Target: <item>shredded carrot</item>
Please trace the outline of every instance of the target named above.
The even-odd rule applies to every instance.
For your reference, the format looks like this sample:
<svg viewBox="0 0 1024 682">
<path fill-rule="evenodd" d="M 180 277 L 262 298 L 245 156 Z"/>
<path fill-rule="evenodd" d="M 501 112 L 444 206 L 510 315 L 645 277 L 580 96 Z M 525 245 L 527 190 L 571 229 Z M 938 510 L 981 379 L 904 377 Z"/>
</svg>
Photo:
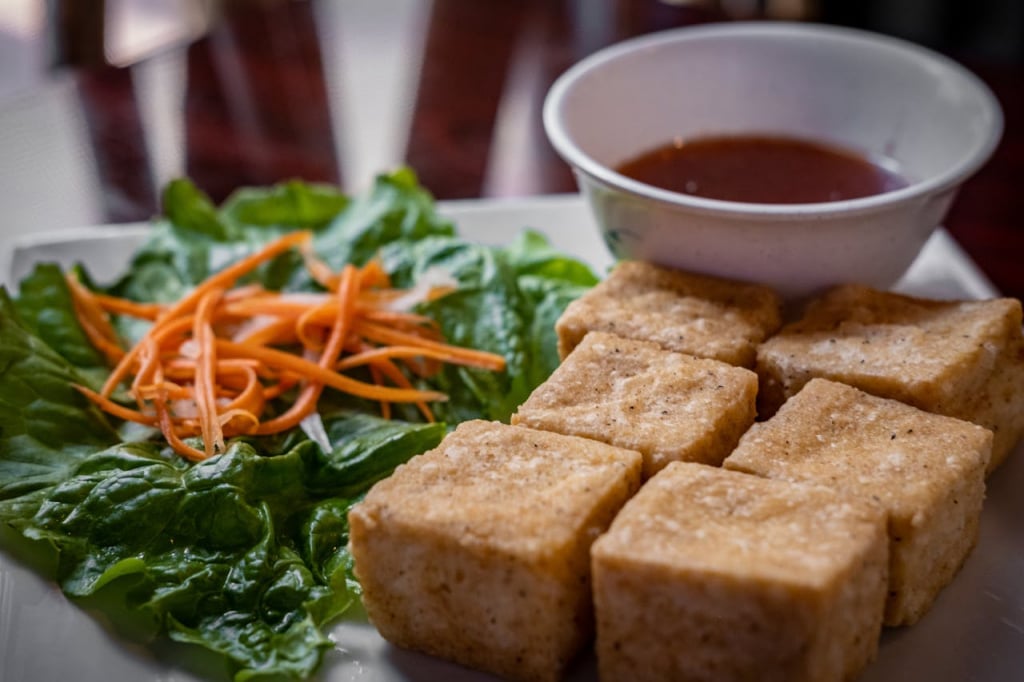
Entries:
<svg viewBox="0 0 1024 682">
<path fill-rule="evenodd" d="M 294 247 L 307 242 L 311 239 L 311 233 L 304 231 L 299 231 L 284 236 L 275 241 L 268 244 L 258 251 L 214 274 L 198 285 L 163 314 L 168 317 L 176 316 L 186 312 L 191 312 L 206 293 L 211 290 L 221 288 L 227 289 L 233 285 L 238 279 L 252 271 L 261 264 Z"/>
<path fill-rule="evenodd" d="M 395 330 L 375 323 L 364 321 L 359 321 L 356 326 L 356 332 L 362 336 L 372 341 L 384 344 L 403 344 L 441 351 L 445 351 L 449 353 L 447 360 L 494 371 L 503 371 L 505 367 L 505 359 L 501 356 L 492 353 L 452 346 L 418 336 L 411 333 Z"/>
<path fill-rule="evenodd" d="M 116 342 L 112 341 L 89 321 L 85 319 L 81 320 L 81 326 L 87 337 L 94 347 L 102 353 L 109 362 L 119 362 L 124 355 L 124 351 Z"/>
<path fill-rule="evenodd" d="M 351 322 L 355 297 L 358 292 L 358 271 L 350 265 L 344 268 L 339 281 L 337 293 L 337 314 L 329 336 L 317 364 L 319 368 L 329 373 L 341 351 Z M 260 435 L 279 432 L 298 425 L 303 419 L 314 411 L 323 387 L 322 382 L 311 379 L 291 408 L 283 414 L 257 427 L 256 433 Z"/>
<path fill-rule="evenodd" d="M 101 294 L 93 293 L 94 298 L 100 307 L 108 313 L 112 313 L 129 316 L 134 318 L 155 320 L 166 306 L 156 303 L 141 303 L 121 298 Z"/>
<path fill-rule="evenodd" d="M 193 289 L 176 303 L 163 311 L 147 334 L 147 337 L 158 332 L 163 326 L 180 320 L 181 316 L 192 312 L 198 302 L 209 290 L 221 288 L 226 289 L 232 286 L 237 280 L 263 263 L 295 246 L 309 241 L 311 233 L 303 231 L 289 234 L 267 245 L 258 251 L 243 259 L 212 275 Z M 135 362 L 137 345 L 121 359 L 104 386 L 102 393 L 109 397 L 114 388 L 130 372 L 131 364 Z"/>
<path fill-rule="evenodd" d="M 98 350 L 111 362 L 119 362 L 124 355 L 124 351 L 121 347 L 106 310 L 102 306 L 93 292 L 84 286 L 73 274 L 68 273 L 65 278 L 72 300 L 73 307 L 82 329 L 91 343 Z"/>
<path fill-rule="evenodd" d="M 215 337 L 211 323 L 213 308 L 222 296 L 224 291 L 218 289 L 210 289 L 200 298 L 195 316 L 192 337 L 199 346 L 194 381 L 195 393 L 206 457 L 222 452 L 225 446 L 221 424 L 217 418 L 216 389 L 216 366 L 217 358 Z"/>
<path fill-rule="evenodd" d="M 393 403 L 413 403 L 429 422 L 435 419 L 428 403 L 447 399 L 443 393 L 415 388 L 410 378 L 432 376 L 444 362 L 503 372 L 506 362 L 500 355 L 446 344 L 435 319 L 400 309 L 410 297 L 431 300 L 449 290 L 441 288 L 412 293 L 394 288 L 379 259 L 334 271 L 313 252 L 309 232 L 297 232 L 282 237 L 203 281 L 174 304 L 142 303 L 94 292 L 70 275 L 67 279 L 76 316 L 89 340 L 109 361 L 113 368 L 100 391 L 75 387 L 100 409 L 120 419 L 159 428 L 171 449 L 193 462 L 224 452 L 226 438 L 245 434 L 268 435 L 294 428 L 316 411 L 320 395 L 328 388 L 379 403 L 383 417 L 390 418 Z M 280 293 L 255 285 L 236 286 L 237 281 L 266 261 L 292 248 L 299 248 L 312 278 L 326 290 L 319 293 Z M 149 330 L 131 348 L 122 348 L 109 316 L 124 316 L 151 322 Z M 272 400 L 278 406 L 290 390 L 298 390 L 290 405 L 271 417 L 263 416 Z M 137 406 L 133 409 L 114 400 L 114 392 L 125 384 Z M 344 374 L 362 368 L 369 373 L 370 383 Z M 184 440 L 201 437 L 202 450 Z"/>
<path fill-rule="evenodd" d="M 321 286 L 330 291 L 334 290 L 337 286 L 339 278 L 324 261 L 317 256 L 313 250 L 311 242 L 306 242 L 300 249 L 302 255 L 307 269 L 314 280 L 318 282 Z"/>
<path fill-rule="evenodd" d="M 371 364 L 368 368 L 374 383 L 379 385 L 383 383 L 383 374 L 377 366 Z M 379 401 L 381 413 L 381 416 L 385 419 L 390 419 L 392 411 L 390 402 L 382 400 L 383 401 Z"/>
<path fill-rule="evenodd" d="M 199 450 L 185 443 L 181 438 L 181 434 L 177 431 L 169 409 L 167 405 L 166 397 L 162 395 L 157 395 L 153 403 L 158 416 L 160 428 L 172 449 L 180 455 L 194 462 L 201 461 L 208 457 L 207 453 Z M 159 375 L 159 367 L 157 379 L 162 379 Z"/>
<path fill-rule="evenodd" d="M 338 363 L 336 368 L 342 371 L 365 365 L 374 365 L 378 360 L 389 359 L 429 358 L 448 362 L 452 364 L 470 364 L 461 357 L 456 355 L 445 349 L 423 346 L 409 346 L 393 345 L 373 348 L 365 351 L 347 356 Z"/>
<path fill-rule="evenodd" d="M 399 386 L 403 388 L 411 388 L 411 383 L 408 378 L 404 375 L 396 365 L 387 359 L 375 361 L 374 366 L 383 375 L 388 377 Z M 435 422 L 434 416 L 426 401 L 417 401 L 416 404 L 420 411 L 429 422 Z"/>
<path fill-rule="evenodd" d="M 288 379 L 283 379 L 272 385 L 265 387 L 262 392 L 264 401 L 275 399 L 293 388 L 298 383 L 298 379 L 290 378 Z"/>
<path fill-rule="evenodd" d="M 436 321 L 427 316 L 406 312 L 376 309 L 371 307 L 363 311 L 363 317 L 369 320 L 413 327 L 425 326 L 433 330 L 438 328 Z"/>
<path fill-rule="evenodd" d="M 147 415 L 135 410 L 125 407 L 102 395 L 91 390 L 84 386 L 76 385 L 75 388 L 92 402 L 106 412 L 125 421 L 129 421 L 152 426 L 158 424 L 158 419 L 153 415 Z"/>
</svg>

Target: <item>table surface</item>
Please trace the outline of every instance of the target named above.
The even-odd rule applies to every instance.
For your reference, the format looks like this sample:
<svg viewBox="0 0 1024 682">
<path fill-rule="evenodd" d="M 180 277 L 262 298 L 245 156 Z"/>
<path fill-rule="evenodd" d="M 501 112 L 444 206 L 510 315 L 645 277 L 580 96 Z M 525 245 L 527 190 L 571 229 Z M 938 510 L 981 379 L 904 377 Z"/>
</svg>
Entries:
<svg viewBox="0 0 1024 682">
<path fill-rule="evenodd" d="M 367 186 L 374 174 L 405 162 L 438 199 L 527 196 L 576 191 L 574 180 L 545 138 L 539 115 L 543 97 L 555 78 L 571 64 L 603 46 L 638 34 L 709 21 L 791 18 L 857 26 L 904 37 L 940 50 L 969 67 L 989 85 L 1003 106 L 1006 132 L 992 159 L 963 188 L 944 225 L 1002 293 L 1024 299 L 1024 187 L 1024 3 L 1007 0 L 917 2 L 911 12 L 881 0 L 852 3 L 824 0 L 697 1 L 635 0 L 523 0 L 515 2 L 464 0 L 229 1 L 179 0 L 9 0 L 0 6 L 0 206 L 0 248 L 21 234 L 85 225 L 144 220 L 158 213 L 160 188 L 171 178 L 187 174 L 217 201 L 238 187 L 295 178 L 335 183 L 354 193 Z"/>
</svg>

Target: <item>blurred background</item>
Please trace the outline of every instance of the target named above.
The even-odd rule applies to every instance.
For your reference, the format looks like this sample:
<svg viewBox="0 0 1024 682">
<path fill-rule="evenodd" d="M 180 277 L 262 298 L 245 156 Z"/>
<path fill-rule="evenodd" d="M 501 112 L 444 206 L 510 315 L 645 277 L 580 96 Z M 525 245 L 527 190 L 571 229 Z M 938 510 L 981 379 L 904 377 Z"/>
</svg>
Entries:
<svg viewBox="0 0 1024 682">
<path fill-rule="evenodd" d="M 902 37 L 946 53 L 979 75 L 997 94 L 1006 115 L 1006 133 L 993 159 L 963 190 L 946 226 L 1002 291 L 1024 297 L 1024 54 L 1024 3 L 1019 0 L 673 0 L 0 0 L 0 246 L 20 234 L 104 223 L 145 220 L 158 213 L 160 187 L 171 178 L 186 174 L 218 201 L 239 186 L 297 178 L 335 183 L 354 193 L 365 187 L 376 173 L 407 162 L 439 199 L 512 197 L 576 191 L 574 181 L 545 139 L 539 114 L 543 98 L 554 79 L 571 64 L 595 50 L 631 36 L 689 24 L 746 19 L 811 21 L 859 27 Z"/>
</svg>

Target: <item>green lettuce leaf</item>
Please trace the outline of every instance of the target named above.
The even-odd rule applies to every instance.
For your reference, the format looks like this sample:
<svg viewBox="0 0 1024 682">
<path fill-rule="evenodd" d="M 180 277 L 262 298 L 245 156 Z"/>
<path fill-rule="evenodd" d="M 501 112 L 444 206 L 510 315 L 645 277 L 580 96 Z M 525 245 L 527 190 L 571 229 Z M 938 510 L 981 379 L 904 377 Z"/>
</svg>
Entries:
<svg viewBox="0 0 1024 682">
<path fill-rule="evenodd" d="M 95 409 L 73 386 L 85 382 L 68 362 L 23 326 L 5 289 L 0 288 L 0 521 L 17 522 L 36 508 L 40 494 L 68 477 L 69 472 L 85 454 L 117 442 L 117 435 L 102 413 Z"/>
<path fill-rule="evenodd" d="M 534 232 L 525 232 L 505 249 L 472 244 L 454 237 L 433 237 L 412 242 L 401 241 L 382 245 L 380 252 L 386 269 L 393 274 L 397 286 L 410 286 L 432 269 L 440 269 L 458 281 L 457 291 L 419 307 L 419 311 L 437 320 L 449 343 L 498 353 L 506 358 L 507 370 L 502 374 L 447 364 L 431 385 L 449 395 L 449 401 L 437 407 L 438 417 L 454 424 L 474 417 L 505 421 L 537 385 L 546 379 L 559 363 L 554 324 L 567 304 L 597 282 L 589 268 L 554 251 L 545 238 Z"/>
<path fill-rule="evenodd" d="M 21 281 L 18 299 L 14 303 L 19 319 L 26 329 L 41 340 L 75 367 L 85 384 L 95 389 L 101 385 L 109 372 L 106 359 L 91 343 L 77 320 L 70 292 L 61 269 L 52 263 L 38 264 L 31 274 Z"/>
<path fill-rule="evenodd" d="M 62 481 L 48 489 L 31 516 L 14 522 L 26 537 L 51 543 L 59 552 L 58 579 L 64 592 L 75 597 L 97 596 L 120 581 L 130 581 L 127 607 L 146 613 L 175 640 L 202 645 L 227 657 L 238 667 L 237 680 L 260 674 L 311 675 L 329 642 L 321 627 L 346 609 L 358 593 L 349 570 L 347 512 L 373 482 L 389 474 L 396 464 L 439 443 L 444 426 L 388 422 L 363 414 L 346 414 L 327 419 L 328 431 L 339 445 L 326 455 L 311 441 L 303 441 L 281 456 L 267 457 L 243 439 L 234 440 L 224 455 L 190 466 L 153 443 L 124 443 L 97 451 L 81 459 Z"/>
<path fill-rule="evenodd" d="M 378 176 L 370 191 L 354 200 L 327 228 L 317 235 L 314 245 L 317 252 L 328 264 L 337 269 L 348 263 L 363 264 L 373 258 L 384 244 L 413 243 L 432 236 L 455 236 L 453 223 L 438 214 L 431 195 L 418 184 L 415 174 L 406 167 L 391 174 Z"/>
</svg>

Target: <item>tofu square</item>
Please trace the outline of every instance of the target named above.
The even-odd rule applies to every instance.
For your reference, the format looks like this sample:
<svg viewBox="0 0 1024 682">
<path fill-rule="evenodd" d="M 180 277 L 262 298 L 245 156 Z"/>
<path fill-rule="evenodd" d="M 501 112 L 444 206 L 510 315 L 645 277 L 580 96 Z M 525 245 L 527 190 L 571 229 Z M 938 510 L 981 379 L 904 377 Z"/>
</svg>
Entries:
<svg viewBox="0 0 1024 682">
<path fill-rule="evenodd" d="M 593 618 L 589 556 L 590 546 L 640 484 L 641 454 L 584 439 L 489 422 L 472 421 L 461 424 L 435 449 L 411 459 L 378 484 L 349 513 L 350 545 L 368 616 L 384 638 L 401 647 L 417 650 L 510 679 L 557 681 L 580 648 L 593 636 Z"/>
<path fill-rule="evenodd" d="M 840 495 L 827 488 L 776 481 L 692 463 L 673 463 L 649 480 L 592 548 L 599 676 L 603 680 L 659 681 L 760 680 L 831 682 L 853 678 L 876 656 L 886 590 L 887 550 L 884 513 L 876 506 Z"/>
<path fill-rule="evenodd" d="M 780 300 L 777 294 L 767 287 L 668 269 L 640 261 L 625 261 L 618 264 L 605 280 L 568 306 L 556 324 L 560 353 L 563 359 L 590 331 L 604 331 L 628 338 L 651 341 L 667 349 L 750 368 L 754 366 L 757 345 L 780 327 Z"/>
<path fill-rule="evenodd" d="M 538 387 L 512 417 L 512 422 L 533 428 L 589 438 L 643 453 L 645 478 L 652 475 L 673 461 L 694 461 L 717 466 L 731 452 L 756 416 L 757 377 L 753 371 L 721 362 L 668 351 L 655 344 L 600 332 L 590 332 L 545 382 Z"/>
<path fill-rule="evenodd" d="M 885 619 L 887 625 L 910 625 L 919 620 L 929 609 L 937 595 L 955 576 L 977 541 L 985 485 L 984 474 L 991 450 L 992 433 L 982 427 L 957 419 L 928 413 L 893 400 L 879 398 L 845 385 L 815 378 L 768 420 L 755 425 L 743 436 L 737 449 L 724 461 L 724 468 L 782 480 L 827 485 L 843 493 L 879 504 L 887 512 L 890 537 L 890 582 Z"/>
<path fill-rule="evenodd" d="M 1024 433 L 1024 342 L 1020 301 L 1011 298 L 982 301 L 940 301 L 915 298 L 855 285 L 843 285 L 828 292 L 809 306 L 803 317 L 760 346 L 757 356 L 757 370 L 762 384 L 758 410 L 767 417 L 814 376 L 845 383 L 878 396 L 895 399 L 927 411 L 971 421 L 992 430 L 995 436 L 989 473 L 1000 465 Z"/>
</svg>

